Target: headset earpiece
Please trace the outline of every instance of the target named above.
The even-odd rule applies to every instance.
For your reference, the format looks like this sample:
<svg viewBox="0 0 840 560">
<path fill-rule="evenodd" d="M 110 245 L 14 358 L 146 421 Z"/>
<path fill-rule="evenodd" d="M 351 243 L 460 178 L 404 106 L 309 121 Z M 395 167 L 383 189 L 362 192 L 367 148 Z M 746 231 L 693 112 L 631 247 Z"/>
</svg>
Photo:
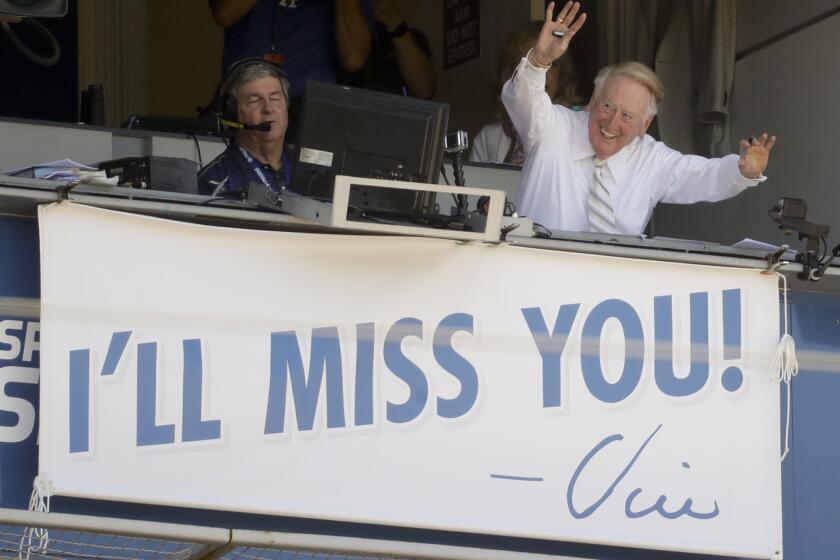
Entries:
<svg viewBox="0 0 840 560">
<path fill-rule="evenodd" d="M 288 80 L 282 69 L 274 63 L 262 58 L 253 57 L 239 60 L 230 66 L 220 81 L 215 94 L 213 105 L 215 113 L 222 119 L 228 121 L 238 121 L 238 112 L 237 101 L 232 90 L 242 74 L 246 69 L 256 65 L 264 66 L 282 83 L 287 100 L 289 99 Z"/>
</svg>

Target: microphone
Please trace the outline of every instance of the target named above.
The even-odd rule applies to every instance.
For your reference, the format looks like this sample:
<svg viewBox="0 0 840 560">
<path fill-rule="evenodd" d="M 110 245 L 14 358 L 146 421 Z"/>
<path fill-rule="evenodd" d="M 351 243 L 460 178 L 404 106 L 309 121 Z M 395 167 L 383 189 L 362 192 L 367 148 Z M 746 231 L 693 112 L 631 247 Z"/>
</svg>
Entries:
<svg viewBox="0 0 840 560">
<path fill-rule="evenodd" d="M 242 128 L 247 130 L 264 131 L 266 132 L 271 130 L 272 121 L 266 121 L 254 124 L 250 124 L 244 123 Z"/>
<path fill-rule="evenodd" d="M 224 119 L 220 119 L 221 123 L 230 128 L 239 129 L 259 131 L 265 132 L 270 131 L 271 127 L 272 121 L 266 121 L 254 124 L 228 120 Z"/>
</svg>

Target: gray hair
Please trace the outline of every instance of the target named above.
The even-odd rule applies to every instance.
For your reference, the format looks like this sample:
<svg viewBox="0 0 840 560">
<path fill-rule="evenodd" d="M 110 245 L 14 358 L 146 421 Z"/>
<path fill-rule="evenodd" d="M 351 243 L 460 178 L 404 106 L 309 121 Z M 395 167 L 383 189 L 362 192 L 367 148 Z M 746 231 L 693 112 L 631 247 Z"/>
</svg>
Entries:
<svg viewBox="0 0 840 560">
<path fill-rule="evenodd" d="M 594 80 L 594 88 L 593 97 L 600 99 L 599 95 L 608 80 L 613 77 L 618 76 L 625 76 L 634 80 L 643 86 L 650 92 L 651 96 L 650 104 L 647 109 L 647 118 L 652 118 L 657 112 L 659 104 L 664 99 L 664 88 L 661 82 L 654 72 L 648 67 L 642 63 L 634 61 L 629 61 L 614 65 L 608 66 L 600 70 Z"/>
<path fill-rule="evenodd" d="M 248 65 L 240 71 L 233 82 L 230 87 L 229 94 L 233 99 L 237 99 L 238 89 L 245 84 L 255 80 L 267 77 L 274 77 L 280 82 L 288 105 L 290 98 L 290 85 L 288 79 L 282 74 L 280 70 L 273 67 L 268 63 L 257 62 Z"/>
</svg>

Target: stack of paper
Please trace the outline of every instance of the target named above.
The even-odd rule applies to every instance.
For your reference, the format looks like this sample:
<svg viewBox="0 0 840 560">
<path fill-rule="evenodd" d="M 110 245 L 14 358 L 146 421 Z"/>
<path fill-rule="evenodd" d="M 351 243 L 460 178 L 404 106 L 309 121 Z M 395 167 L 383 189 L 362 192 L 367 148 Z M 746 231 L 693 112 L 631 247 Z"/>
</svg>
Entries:
<svg viewBox="0 0 840 560">
<path fill-rule="evenodd" d="M 99 170 L 95 167 L 79 163 L 69 159 L 65 159 L 7 171 L 3 174 L 16 176 L 66 182 L 80 182 L 114 186 L 118 184 L 118 177 L 108 178 L 104 170 Z"/>
<path fill-rule="evenodd" d="M 765 242 L 764 242 L 748 238 L 746 238 L 732 245 L 733 248 L 761 250 L 767 251 L 769 253 L 773 253 L 782 248 Z M 792 261 L 796 259 L 797 252 L 796 250 L 787 248 L 781 255 L 781 259 Z"/>
</svg>

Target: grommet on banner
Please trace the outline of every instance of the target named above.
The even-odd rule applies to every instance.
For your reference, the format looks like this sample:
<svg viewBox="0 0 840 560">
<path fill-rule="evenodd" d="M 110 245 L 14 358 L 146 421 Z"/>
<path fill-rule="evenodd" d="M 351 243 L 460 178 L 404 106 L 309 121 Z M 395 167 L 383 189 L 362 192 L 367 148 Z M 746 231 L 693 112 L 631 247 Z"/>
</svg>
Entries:
<svg viewBox="0 0 840 560">
<path fill-rule="evenodd" d="M 31 553 L 46 555 L 49 542 L 49 533 L 48 529 L 27 527 L 22 534 L 19 546 L 19 560 L 29 560 Z M 42 475 L 38 475 L 33 482 L 33 489 L 30 500 L 29 507 L 29 511 L 44 512 L 49 512 L 50 504 L 50 499 L 54 492 L 54 488 L 50 479 Z"/>
<path fill-rule="evenodd" d="M 776 273 L 782 281 L 783 285 L 784 331 L 770 365 L 770 379 L 786 384 L 786 401 L 787 405 L 786 415 L 785 448 L 779 461 L 783 461 L 790 451 L 789 444 L 791 421 L 792 416 L 791 385 L 792 378 L 798 374 L 798 362 L 795 352 L 795 342 L 789 333 L 787 291 L 787 279 L 782 273 Z"/>
</svg>

